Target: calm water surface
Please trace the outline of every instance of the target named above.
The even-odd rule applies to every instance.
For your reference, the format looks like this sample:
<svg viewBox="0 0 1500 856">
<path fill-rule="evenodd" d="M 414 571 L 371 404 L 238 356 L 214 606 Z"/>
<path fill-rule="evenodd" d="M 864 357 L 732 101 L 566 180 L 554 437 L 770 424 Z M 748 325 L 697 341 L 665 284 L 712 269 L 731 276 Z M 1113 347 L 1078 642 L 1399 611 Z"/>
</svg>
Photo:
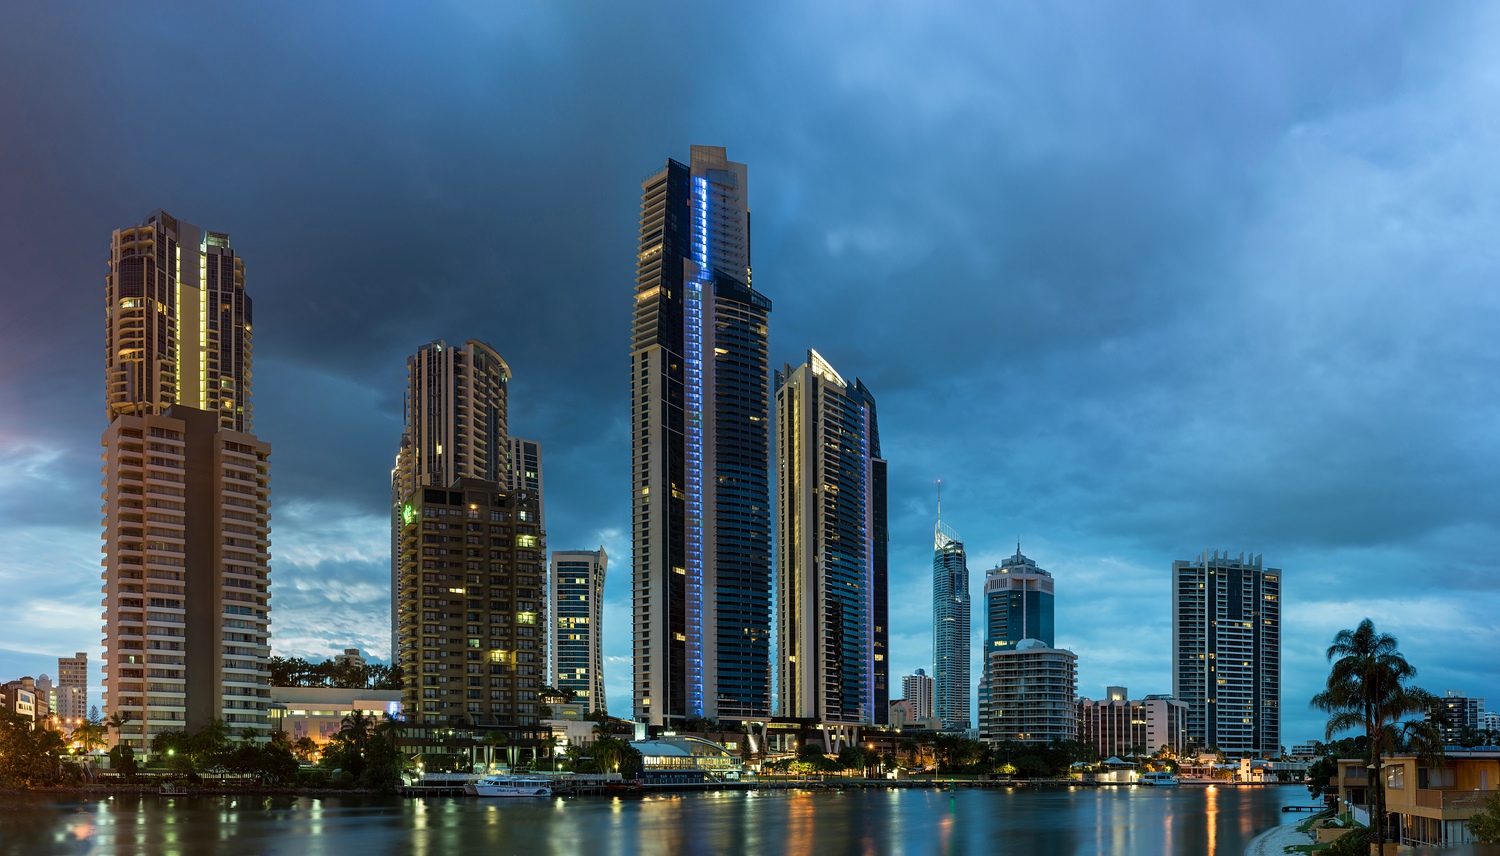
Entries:
<svg viewBox="0 0 1500 856">
<path fill-rule="evenodd" d="M 752 853 L 780 854 L 1197 854 L 1239 856 L 1255 834 L 1306 815 L 1281 813 L 1280 806 L 1310 802 L 1303 787 L 1215 788 L 1188 786 L 1174 789 L 1130 788 L 943 792 L 935 790 L 684 794 L 630 799 L 592 797 L 545 800 L 405 799 L 355 796 L 315 798 L 117 796 L 111 799 L 46 796 L 0 796 L 0 854 L 285 854 L 293 856 L 416 854 L 423 856 L 474 854 L 677 854 Z"/>
</svg>

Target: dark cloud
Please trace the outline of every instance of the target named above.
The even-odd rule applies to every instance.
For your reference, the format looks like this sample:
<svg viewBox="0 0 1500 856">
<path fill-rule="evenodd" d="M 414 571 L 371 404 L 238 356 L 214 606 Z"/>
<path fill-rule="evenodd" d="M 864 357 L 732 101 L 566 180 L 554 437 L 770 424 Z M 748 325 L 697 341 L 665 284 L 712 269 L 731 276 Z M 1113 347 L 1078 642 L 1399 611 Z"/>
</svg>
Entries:
<svg viewBox="0 0 1500 856">
<path fill-rule="evenodd" d="M 724 144 L 751 168 L 756 285 L 773 298 L 772 364 L 797 360 L 811 346 L 875 390 L 893 482 L 894 668 L 905 673 L 930 661 L 930 542 L 936 478 L 945 480 L 945 515 L 967 538 L 977 595 L 984 568 L 1021 544 L 1059 579 L 1059 641 L 1080 651 L 1083 692 L 1121 681 L 1144 693 L 1170 689 L 1167 568 L 1206 549 L 1254 550 L 1287 571 L 1287 741 L 1318 731 L 1303 702 L 1322 674 L 1321 650 L 1335 631 L 1369 615 L 1401 637 L 1433 688 L 1500 696 L 1495 650 L 1496 467 L 1497 183 L 1492 9 L 1473 3 L 1421 9 L 1392 2 L 1238 7 L 1067 2 L 1045 5 L 768 4 L 729 13 L 688 6 L 434 4 L 424 8 L 295 6 L 132 8 L 25 6 L 10 10 L 0 46 L 0 452 L 0 570 L 48 620 L 28 630 L 0 626 L 0 674 L 31 669 L 21 652 L 92 646 L 97 583 L 102 284 L 109 233 L 157 207 L 234 236 L 256 301 L 256 428 L 274 447 L 277 638 L 281 649 L 311 654 L 359 643 L 384 654 L 385 514 L 407 353 L 432 338 L 489 340 L 513 367 L 512 432 L 546 444 L 551 546 L 611 550 L 607 636 L 616 650 L 628 645 L 626 356 L 639 176 L 695 143 Z M 616 706 L 628 699 L 628 670 L 608 675 Z"/>
</svg>

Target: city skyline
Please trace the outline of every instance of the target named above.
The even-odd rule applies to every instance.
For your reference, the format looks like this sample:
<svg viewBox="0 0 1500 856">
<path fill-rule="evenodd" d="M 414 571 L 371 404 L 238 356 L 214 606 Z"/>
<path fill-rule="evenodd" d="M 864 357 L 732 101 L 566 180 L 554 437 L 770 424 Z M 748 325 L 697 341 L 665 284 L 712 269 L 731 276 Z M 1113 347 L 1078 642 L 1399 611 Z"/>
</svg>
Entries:
<svg viewBox="0 0 1500 856">
<path fill-rule="evenodd" d="M 555 11 L 436 11 L 414 27 L 379 13 L 354 23 L 325 10 L 245 11 L 231 28 L 216 10 L 193 10 L 164 26 L 113 9 L 69 18 L 45 8 L 19 9 L 0 56 L 0 103 L 15 120 L 0 132 L 0 155 L 11 164 L 4 221 L 20 239 L 0 251 L 0 578 L 32 621 L 0 630 L 0 673 L 52 673 L 55 658 L 85 649 L 96 666 L 102 236 L 158 206 L 228 231 L 254 267 L 256 431 L 275 442 L 276 652 L 325 655 L 353 645 L 384 654 L 391 453 L 400 435 L 403 358 L 432 338 L 489 341 L 517 370 L 518 423 L 547 450 L 550 546 L 605 548 L 629 563 L 628 400 L 623 381 L 640 176 L 691 143 L 724 145 L 756 172 L 755 274 L 776 301 L 769 362 L 795 361 L 812 345 L 837 365 L 855 366 L 880 395 L 883 451 L 890 457 L 892 676 L 930 670 L 930 485 L 944 479 L 946 521 L 964 534 L 973 576 L 1011 553 L 1017 539 L 1068 587 L 1057 599 L 1058 645 L 1078 652 L 1081 693 L 1116 683 L 1147 693 L 1170 691 L 1170 561 L 1208 550 L 1261 551 L 1285 571 L 1283 743 L 1318 737 L 1322 720 L 1304 704 L 1327 670 L 1321 653 L 1334 633 L 1366 616 L 1400 638 L 1425 688 L 1500 699 L 1500 670 L 1482 654 L 1497 649 L 1496 510 L 1484 486 L 1496 469 L 1491 334 L 1500 312 L 1490 295 L 1494 138 L 1479 120 L 1495 106 L 1482 45 L 1500 30 L 1488 10 L 1274 10 L 1234 20 L 1148 4 L 1131 16 L 1101 7 L 1064 27 L 999 10 L 944 11 L 860 30 L 810 11 L 791 29 L 755 12 L 721 23 L 730 63 L 688 74 L 688 60 L 622 43 L 689 44 L 701 25 L 670 19 L 660 34 L 616 11 L 592 23 Z M 130 108 L 137 63 L 121 44 L 160 58 L 163 84 L 186 118 L 169 128 Z M 606 653 L 629 648 L 629 573 L 615 572 L 606 587 Z M 629 663 L 610 660 L 608 696 L 617 708 L 630 696 Z M 1206 479 L 1234 481 L 1238 494 L 1208 498 L 1183 487 Z M 189 58 L 210 32 L 224 55 L 206 67 Z M 378 49 L 399 32 L 411 53 L 392 66 Z M 1092 48 L 1068 60 L 1036 46 L 1078 42 Z M 785 54 L 754 50 L 770 36 L 796 40 Z M 932 26 L 960 34 L 951 50 L 934 42 Z"/>
</svg>

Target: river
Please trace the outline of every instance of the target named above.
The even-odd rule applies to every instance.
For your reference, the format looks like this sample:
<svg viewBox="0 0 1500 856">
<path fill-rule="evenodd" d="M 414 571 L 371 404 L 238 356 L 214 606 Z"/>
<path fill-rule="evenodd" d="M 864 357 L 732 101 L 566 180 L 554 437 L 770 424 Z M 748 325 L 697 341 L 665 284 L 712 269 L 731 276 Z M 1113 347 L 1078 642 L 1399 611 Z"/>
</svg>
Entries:
<svg viewBox="0 0 1500 856">
<path fill-rule="evenodd" d="M 410 799 L 364 796 L 295 797 L 122 795 L 111 797 L 36 794 L 0 795 L 0 854 L 101 854 L 347 856 L 498 854 L 599 854 L 605 856 L 736 853 L 793 854 L 1105 854 L 1240 856 L 1253 836 L 1273 826 L 1308 815 L 1281 813 L 1282 804 L 1309 804 L 1306 789 L 1288 786 L 1247 788 L 1187 786 L 1173 789 L 1103 788 L 935 791 L 927 789 L 826 792 L 736 792 L 669 794 L 638 798 L 582 797 L 544 800 Z"/>
</svg>

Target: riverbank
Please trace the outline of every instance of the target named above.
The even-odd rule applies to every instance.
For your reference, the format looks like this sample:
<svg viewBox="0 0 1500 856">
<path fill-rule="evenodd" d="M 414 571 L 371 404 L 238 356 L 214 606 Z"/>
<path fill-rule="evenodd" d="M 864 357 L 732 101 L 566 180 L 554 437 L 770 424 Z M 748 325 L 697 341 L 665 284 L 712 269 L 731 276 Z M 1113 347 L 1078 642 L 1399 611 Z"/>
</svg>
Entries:
<svg viewBox="0 0 1500 856">
<path fill-rule="evenodd" d="M 1284 856 L 1287 847 L 1294 845 L 1311 843 L 1312 839 L 1308 833 L 1299 830 L 1300 823 L 1285 824 L 1262 833 L 1252 840 L 1245 849 L 1245 856 Z"/>
<path fill-rule="evenodd" d="M 92 796 L 97 797 L 150 795 L 165 796 L 210 796 L 221 795 L 315 797 L 351 795 L 372 796 L 382 792 L 369 789 L 293 788 L 283 788 L 249 785 L 243 786 L 182 786 L 174 793 L 163 793 L 159 784 L 110 784 L 59 786 L 31 789 L 0 788 L 0 796 L 15 797 L 58 795 L 73 796 Z"/>
</svg>

